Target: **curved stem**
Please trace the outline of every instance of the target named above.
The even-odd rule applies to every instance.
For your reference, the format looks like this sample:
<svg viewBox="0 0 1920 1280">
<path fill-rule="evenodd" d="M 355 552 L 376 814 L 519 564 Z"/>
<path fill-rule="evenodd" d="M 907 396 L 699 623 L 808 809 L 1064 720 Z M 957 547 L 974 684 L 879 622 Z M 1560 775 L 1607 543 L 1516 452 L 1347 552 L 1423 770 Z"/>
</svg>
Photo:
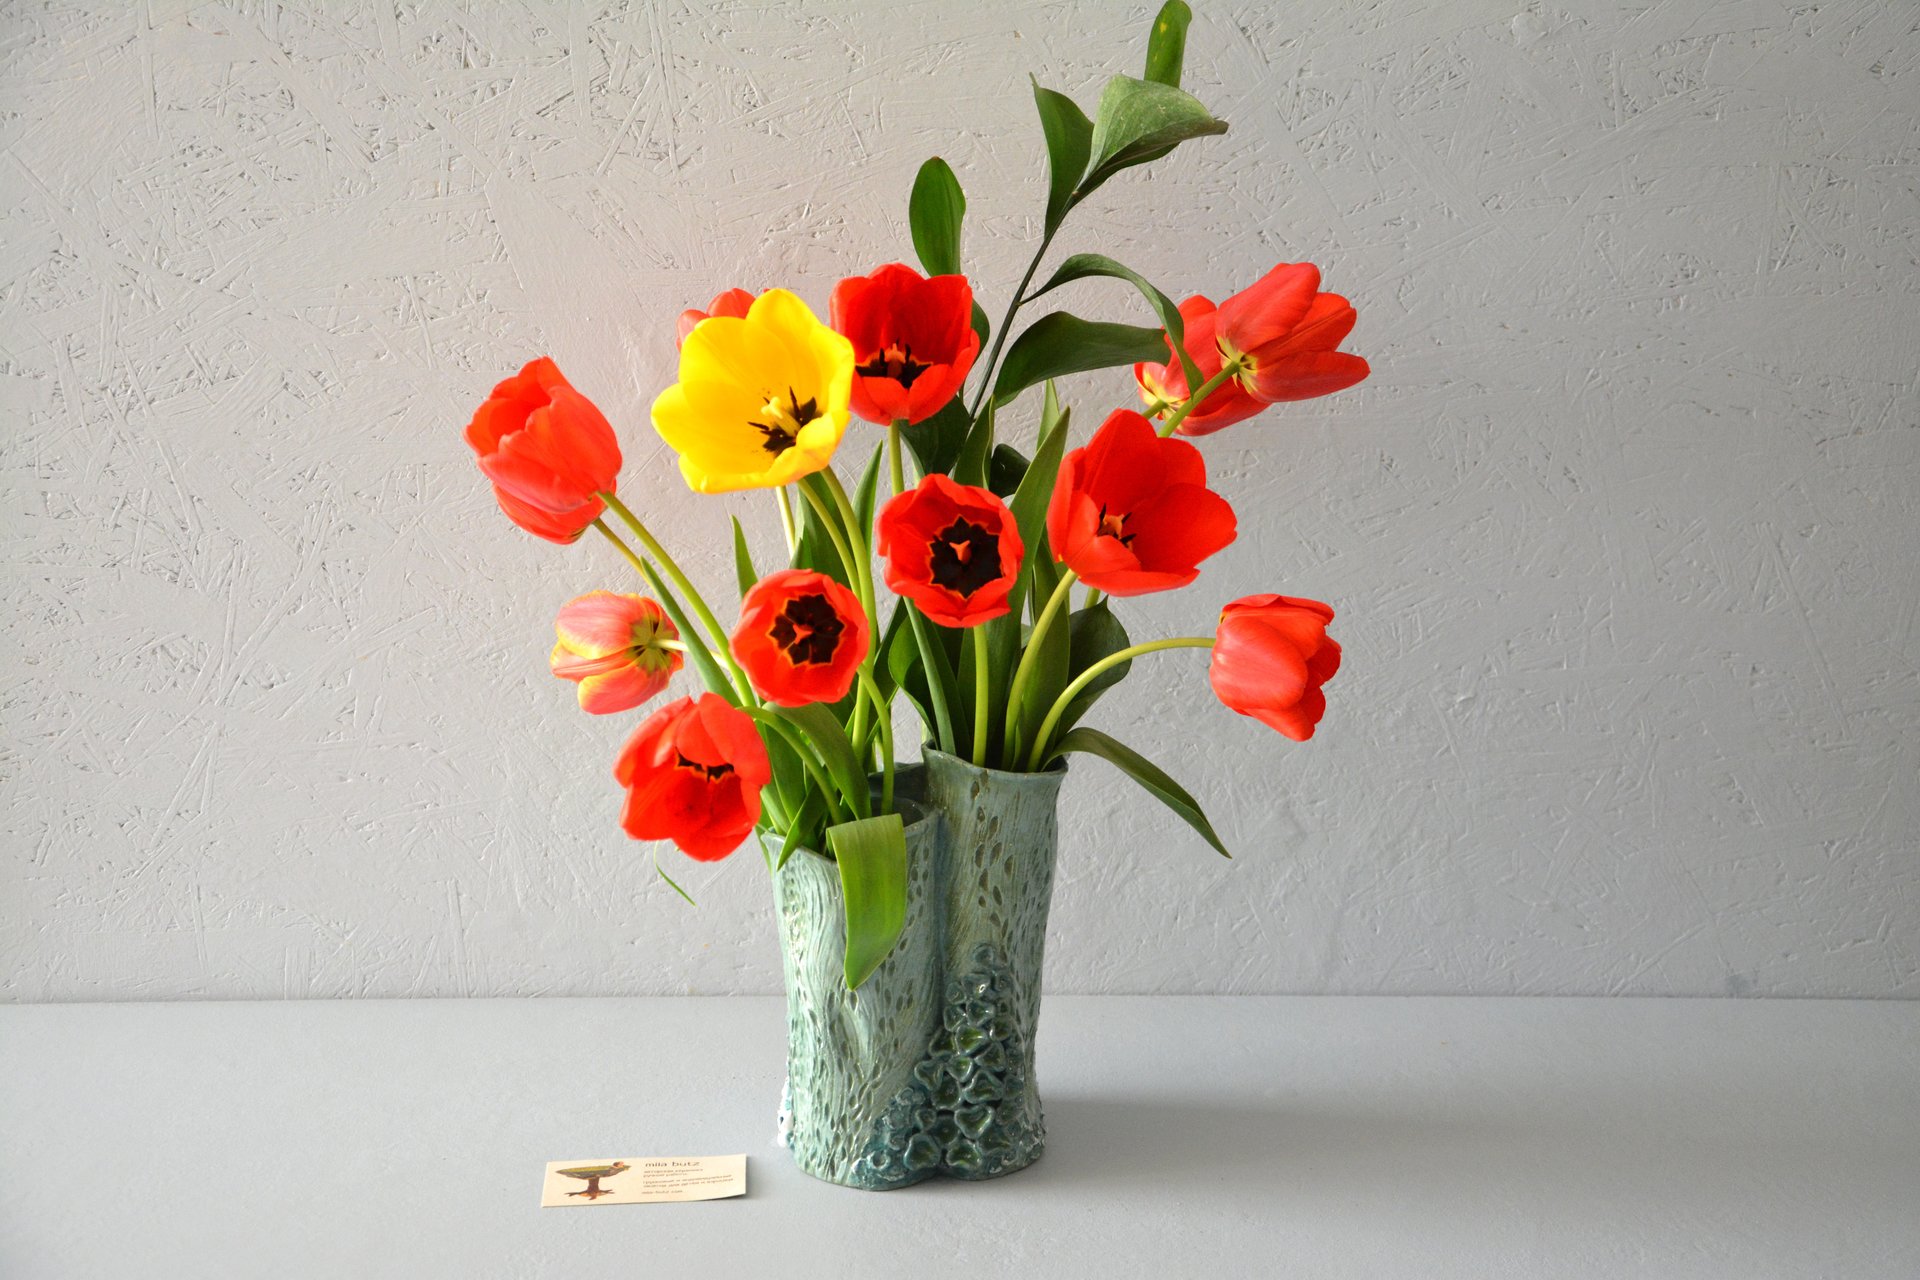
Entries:
<svg viewBox="0 0 1920 1280">
<path fill-rule="evenodd" d="M 988 741 L 989 703 L 989 653 L 985 626 L 977 625 L 972 629 L 975 669 L 975 697 L 972 762 L 977 767 L 985 767 Z"/>
<path fill-rule="evenodd" d="M 751 687 L 731 651 L 730 639 L 696 588 L 665 549 L 626 505 L 611 491 L 601 491 L 598 495 L 627 525 L 649 554 L 686 598 L 687 603 L 709 633 L 714 645 L 726 663 L 743 697 L 750 697 Z"/>
<path fill-rule="evenodd" d="M 1013 317 L 1026 300 L 1024 295 L 1058 228 L 1046 232 L 1027 267 L 993 336 L 992 344 L 984 368 L 983 377 L 968 415 L 970 420 L 977 419 L 981 408 L 992 385 L 998 360 L 1003 348 Z"/>
<path fill-rule="evenodd" d="M 1066 570 L 1036 620 L 1010 686 L 1005 726 L 1005 758 L 1011 760 L 1019 758 L 1018 724 L 1025 687 L 1030 680 L 1040 647 L 1054 618 L 1060 611 L 1078 577 L 1072 570 Z"/>
<path fill-rule="evenodd" d="M 868 550 L 867 531 L 861 523 L 852 503 L 833 469 L 829 466 L 818 473 L 838 509 L 857 563 L 849 568 L 857 574 L 860 587 L 860 596 L 877 637 L 879 630 L 875 607 L 872 571 Z"/>
<path fill-rule="evenodd" d="M 1067 685 L 1050 709 L 1038 732 L 1027 766 L 1029 772 L 1039 770 L 1054 729 L 1075 697 L 1105 671 L 1144 654 L 1176 648 L 1211 648 L 1215 642 L 1214 637 L 1181 637 L 1144 643 L 1123 649 L 1093 664 Z"/>
<path fill-rule="evenodd" d="M 1219 372 L 1205 381 L 1176 408 L 1160 426 L 1159 435 L 1164 438 L 1170 436 L 1188 414 L 1241 369 L 1241 363 L 1237 359 L 1225 363 Z"/>
<path fill-rule="evenodd" d="M 792 507 L 785 485 L 774 489 L 781 518 L 782 527 L 790 560 L 797 548 L 797 532 Z"/>
</svg>

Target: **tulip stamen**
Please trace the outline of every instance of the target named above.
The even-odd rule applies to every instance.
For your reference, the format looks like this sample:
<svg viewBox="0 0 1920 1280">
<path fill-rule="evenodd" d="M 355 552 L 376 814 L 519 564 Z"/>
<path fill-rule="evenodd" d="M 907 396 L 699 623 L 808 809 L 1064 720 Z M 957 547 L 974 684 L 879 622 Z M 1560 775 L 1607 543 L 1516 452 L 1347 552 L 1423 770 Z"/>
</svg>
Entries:
<svg viewBox="0 0 1920 1280">
<path fill-rule="evenodd" d="M 821 416 L 816 396 L 801 402 L 790 385 L 785 405 L 776 397 L 768 397 L 763 412 L 774 420 L 771 424 L 752 419 L 748 423 L 763 434 L 762 448 L 776 457 L 796 446 L 800 430 Z"/>
<path fill-rule="evenodd" d="M 1129 546 L 1136 535 L 1126 531 L 1126 524 L 1130 517 L 1130 513 L 1109 515 L 1106 506 L 1101 505 L 1097 526 L 1098 535 L 1114 537 L 1122 546 Z"/>
<path fill-rule="evenodd" d="M 797 597 L 789 601 L 775 618 L 769 630 L 770 637 L 793 664 L 829 664 L 838 650 L 846 625 L 824 595 L 815 594 Z"/>
<path fill-rule="evenodd" d="M 930 541 L 929 573 L 934 583 L 968 597 L 1001 576 L 999 536 L 964 518 L 959 518 Z"/>
<path fill-rule="evenodd" d="M 722 763 L 715 765 L 706 765 L 692 759 L 681 753 L 676 753 L 676 765 L 701 774 L 709 780 L 717 780 L 736 771 L 731 763 Z"/>
<path fill-rule="evenodd" d="M 887 378 L 898 382 L 904 388 L 910 389 L 917 378 L 933 366 L 912 359 L 910 344 L 891 344 L 865 364 L 856 366 L 855 372 L 862 377 Z"/>
</svg>

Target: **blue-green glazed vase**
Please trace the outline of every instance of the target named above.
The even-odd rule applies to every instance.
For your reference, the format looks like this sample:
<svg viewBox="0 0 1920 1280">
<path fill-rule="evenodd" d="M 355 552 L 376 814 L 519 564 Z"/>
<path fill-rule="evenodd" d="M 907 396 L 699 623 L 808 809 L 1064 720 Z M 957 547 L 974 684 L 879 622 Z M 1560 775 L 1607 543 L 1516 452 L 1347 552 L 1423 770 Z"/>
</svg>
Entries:
<svg viewBox="0 0 1920 1280">
<path fill-rule="evenodd" d="M 802 1170 L 824 1180 L 863 1189 L 888 1190 L 939 1175 L 974 1181 L 1024 1169 L 1042 1154 L 1044 1129 L 1033 1065 L 1044 945 L 1057 845 L 1057 800 L 1065 768 L 1032 775 L 988 770 L 927 748 L 922 767 L 903 769 L 896 785 L 908 823 L 908 915 L 897 947 L 858 991 L 846 990 L 842 969 L 844 921 L 837 867 L 816 852 L 797 851 L 774 877 L 788 1001 L 788 1065 L 778 1134 Z"/>
</svg>

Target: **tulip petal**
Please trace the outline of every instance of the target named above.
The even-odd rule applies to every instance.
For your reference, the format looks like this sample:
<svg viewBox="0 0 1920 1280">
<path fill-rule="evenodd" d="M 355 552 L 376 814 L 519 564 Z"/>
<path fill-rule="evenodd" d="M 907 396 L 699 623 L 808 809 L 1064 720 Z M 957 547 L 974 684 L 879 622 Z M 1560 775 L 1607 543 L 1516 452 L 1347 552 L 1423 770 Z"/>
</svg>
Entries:
<svg viewBox="0 0 1920 1280">
<path fill-rule="evenodd" d="M 1321 279 L 1319 269 L 1311 263 L 1279 264 L 1254 284 L 1223 301 L 1217 311 L 1218 337 L 1240 352 L 1257 353 L 1268 344 L 1284 339 L 1310 310 Z"/>
<path fill-rule="evenodd" d="M 1237 520 L 1228 500 L 1202 485 L 1177 484 L 1160 491 L 1134 510 L 1128 522 L 1142 568 L 1160 571 L 1191 568 L 1231 543 L 1237 535 Z"/>
<path fill-rule="evenodd" d="M 667 671 L 648 671 L 630 662 L 618 671 L 585 677 L 577 686 L 578 704 L 584 712 L 597 715 L 621 712 L 640 706 L 664 690 L 668 683 Z"/>
<path fill-rule="evenodd" d="M 1330 394 L 1357 384 L 1369 375 L 1370 367 L 1364 358 L 1345 352 L 1332 351 L 1307 353 L 1261 363 L 1241 378 L 1254 398 L 1270 403 L 1291 402 Z"/>
</svg>

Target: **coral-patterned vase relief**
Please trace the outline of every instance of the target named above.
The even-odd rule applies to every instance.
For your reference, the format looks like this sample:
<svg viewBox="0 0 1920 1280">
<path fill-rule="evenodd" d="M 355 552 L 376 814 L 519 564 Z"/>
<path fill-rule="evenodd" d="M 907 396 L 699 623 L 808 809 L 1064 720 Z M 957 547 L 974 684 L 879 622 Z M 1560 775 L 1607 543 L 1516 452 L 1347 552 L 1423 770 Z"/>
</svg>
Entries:
<svg viewBox="0 0 1920 1280">
<path fill-rule="evenodd" d="M 1072 252 L 1041 274 L 1056 235 L 1091 191 L 1228 128 L 1179 85 L 1191 13 L 1173 0 L 1154 18 L 1142 73 L 1111 76 L 1090 115 L 1066 95 L 1035 85 L 1049 183 L 1037 245 L 1020 285 L 991 312 L 964 267 L 965 196 L 953 171 L 937 157 L 922 165 L 906 204 L 918 267 L 894 260 L 839 281 L 727 287 L 660 323 L 662 361 L 678 356 L 647 415 L 689 491 L 734 504 L 731 600 L 691 575 L 654 531 L 672 519 L 658 473 L 627 479 L 620 423 L 545 355 L 498 382 L 473 415 L 465 437 L 503 515 L 527 534 L 563 546 L 592 537 L 623 577 L 558 607 L 548 668 L 586 715 L 627 719 L 623 740 L 607 742 L 608 811 L 683 904 L 657 898 L 656 909 L 698 909 L 667 866 L 724 861 L 749 848 L 769 876 L 788 1000 L 788 1053 L 778 1132 L 801 1169 L 828 1182 L 869 1189 L 1001 1176 L 1031 1165 L 1047 1140 L 1035 1058 L 1044 954 L 1068 756 L 1095 756 L 1170 809 L 1203 845 L 1227 853 L 1199 801 L 1150 757 L 1089 722 L 1137 661 L 1187 648 L 1211 651 L 1205 671 L 1190 657 L 1189 689 L 1244 717 L 1245 733 L 1305 742 L 1317 732 L 1341 658 L 1328 603 L 1267 588 L 1235 599 L 1212 580 L 1211 561 L 1238 537 L 1242 515 L 1206 457 L 1213 434 L 1285 429 L 1255 424 L 1274 405 L 1342 392 L 1368 376 L 1366 360 L 1343 349 L 1358 313 L 1312 263 L 1244 264 L 1237 291 L 1173 298 L 1112 256 Z M 1127 629 L 1136 598 L 1171 591 L 1201 593 L 1199 634 L 1136 640 Z M 1075 423 L 1054 378 L 1130 367 L 1133 379 Z M 1034 306 L 1059 285 L 1099 280 L 1123 311 L 1094 318 Z"/>
</svg>

